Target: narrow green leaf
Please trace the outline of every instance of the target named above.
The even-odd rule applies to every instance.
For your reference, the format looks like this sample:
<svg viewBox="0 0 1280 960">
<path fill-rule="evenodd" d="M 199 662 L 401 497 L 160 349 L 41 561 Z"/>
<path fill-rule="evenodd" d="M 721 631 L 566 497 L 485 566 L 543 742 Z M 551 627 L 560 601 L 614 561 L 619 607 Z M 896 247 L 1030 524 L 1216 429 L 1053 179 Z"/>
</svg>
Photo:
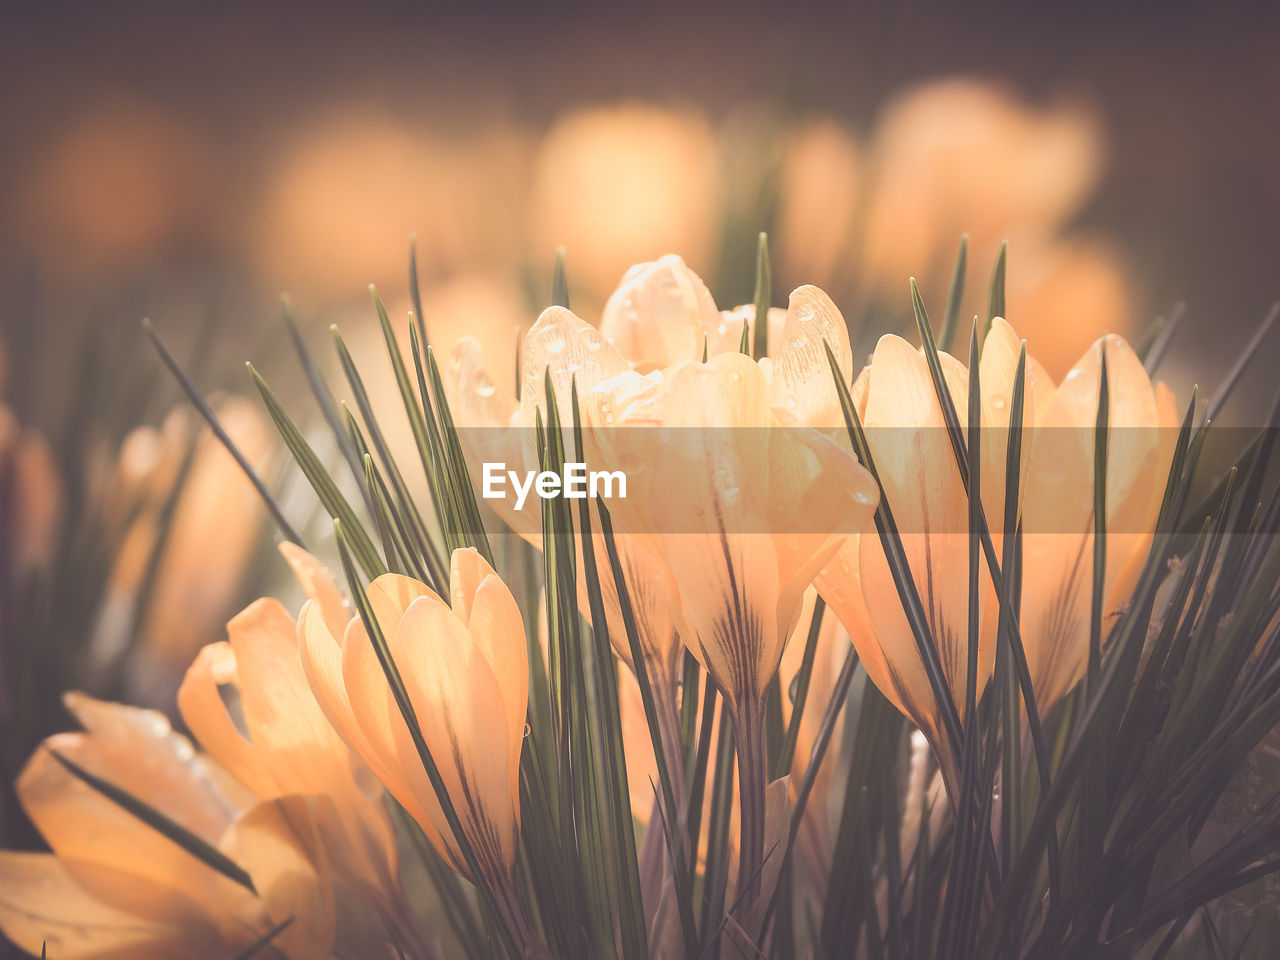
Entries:
<svg viewBox="0 0 1280 960">
<path fill-rule="evenodd" d="M 235 955 L 233 960 L 249 960 L 257 956 L 269 947 L 274 951 L 279 952 L 274 946 L 274 942 L 293 922 L 294 918 L 290 917 L 272 927 L 250 945 Z"/>
<path fill-rule="evenodd" d="M 1185 303 L 1180 301 L 1174 305 L 1167 319 L 1161 318 L 1153 327 L 1153 333 L 1149 342 L 1139 343 L 1135 349 L 1138 356 L 1142 358 L 1145 371 L 1150 378 L 1155 376 L 1171 342 L 1179 329 L 1185 315 Z"/>
<path fill-rule="evenodd" d="M 943 729 L 953 751 L 957 752 L 962 740 L 961 725 L 953 698 L 939 659 L 936 645 L 889 505 L 881 487 L 882 494 L 875 516 L 875 524 L 905 613 L 912 630 L 921 659 L 943 722 Z M 836 386 L 847 430 L 855 453 L 863 467 L 879 482 L 878 474 L 861 422 L 830 346 L 824 342 L 829 364 Z"/>
<path fill-rule="evenodd" d="M 569 309 L 570 305 L 565 263 L 566 257 L 566 249 L 562 246 L 556 248 L 553 272 L 552 295 L 551 304 Z"/>
<path fill-rule="evenodd" d="M 342 522 L 346 529 L 356 558 L 368 576 L 375 577 L 385 571 L 372 542 L 362 527 L 349 503 L 320 461 L 315 452 L 265 381 L 250 362 L 247 367 L 262 397 L 270 415 L 291 453 L 329 514 Z"/>
<path fill-rule="evenodd" d="M 143 328 L 164 364 L 171 372 L 211 430 L 253 485 L 286 539 L 307 550 L 305 542 L 285 517 L 282 509 L 267 486 L 229 436 L 210 405 L 195 384 L 186 374 L 162 342 L 150 320 L 143 320 Z"/>
<path fill-rule="evenodd" d="M 282 312 L 287 329 L 312 393 L 354 477 L 360 478 L 362 471 L 362 465 L 344 425 L 337 401 L 326 379 L 307 346 L 294 318 L 288 298 L 282 298 Z M 373 504 L 366 500 L 366 505 L 372 510 Z"/>
<path fill-rule="evenodd" d="M 431 479 L 436 468 L 423 409 L 414 393 L 414 388 L 407 371 L 398 341 L 392 327 L 388 313 L 375 288 L 370 284 L 370 294 L 376 311 L 393 372 L 425 475 Z M 442 578 L 444 565 L 437 546 L 424 527 L 423 534 L 430 549 L 428 560 L 434 557 L 433 568 Z M 412 340 L 414 328 L 413 319 L 410 317 L 410 336 Z"/>
<path fill-rule="evenodd" d="M 1280 301 L 1273 305 L 1218 389 L 1208 402 L 1203 421 L 1207 423 L 1215 420 L 1222 407 L 1229 398 L 1244 371 L 1256 355 L 1280 316 Z"/>
<path fill-rule="evenodd" d="M 407 520 L 414 550 L 421 556 L 425 568 L 431 572 L 430 583 L 438 593 L 444 594 L 444 588 L 448 581 L 447 566 L 418 509 L 415 501 L 400 471 L 393 452 L 383 433 L 362 378 L 339 330 L 335 324 L 330 330 L 339 359 L 373 447 L 377 454 L 401 512 Z M 393 368 L 399 355 L 396 347 L 388 351 L 396 353 L 392 361 Z M 395 343 L 393 333 L 390 342 Z"/>
<path fill-rule="evenodd" d="M 1021 345 L 1013 386 L 1005 462 L 1006 483 L 1005 489 L 1001 567 L 1002 573 L 1001 596 L 1012 598 L 1011 602 L 1000 606 L 997 637 L 1007 636 L 1010 622 L 1020 616 L 1018 592 L 1021 580 L 1018 562 L 1021 550 L 1021 528 L 1018 520 L 1020 507 L 1022 440 L 1026 385 L 1026 344 Z M 1007 873 L 1013 855 L 1021 841 L 1022 790 L 1021 707 L 1017 674 L 1005 643 L 997 651 L 997 675 L 1003 691 L 1002 716 L 1001 806 L 1002 870 Z"/>
<path fill-rule="evenodd" d="M 1008 242 L 1003 241 L 992 275 L 985 331 L 989 330 L 991 322 L 995 317 L 1005 318 L 1007 310 L 1006 301 L 1006 278 Z"/>
<path fill-rule="evenodd" d="M 772 299 L 772 282 L 767 233 L 762 231 L 758 235 L 754 297 L 754 339 L 751 354 L 754 358 L 759 359 L 767 356 L 768 338 L 768 313 Z"/>
<path fill-rule="evenodd" d="M 1107 500 L 1106 496 L 1109 416 L 1109 386 L 1106 341 L 1100 343 L 1101 355 L 1098 400 L 1094 438 L 1093 512 L 1094 529 L 1093 546 L 1093 568 L 1090 628 L 1090 642 L 1087 669 L 1087 680 L 1090 690 L 1096 685 L 1101 667 L 1102 613 L 1104 599 L 1106 555 L 1106 518 Z"/>
<path fill-rule="evenodd" d="M 428 335 L 420 292 L 419 275 L 416 252 L 417 244 L 416 235 L 411 235 L 409 242 L 408 282 L 413 313 L 416 318 L 419 335 L 424 343 L 430 343 Z"/>
<path fill-rule="evenodd" d="M 792 700 L 792 710 L 783 745 L 774 768 L 774 779 L 785 776 L 791 767 L 797 742 L 802 717 L 807 701 L 818 641 L 826 608 L 825 602 L 819 595 L 815 602 L 800 666 L 793 682 L 795 688 Z"/>
<path fill-rule="evenodd" d="M 958 329 L 959 314 L 964 292 L 967 269 L 967 251 L 969 238 L 966 233 L 961 239 L 948 294 L 942 327 L 937 340 L 944 351 L 951 351 Z"/>
<path fill-rule="evenodd" d="M 493 552 L 485 531 L 482 518 L 470 477 L 466 459 L 461 446 L 433 349 L 429 344 L 426 349 L 427 367 L 439 425 L 447 472 L 451 478 L 457 501 L 467 522 L 466 532 L 470 545 L 476 548 L 488 562 L 493 563 Z"/>
</svg>

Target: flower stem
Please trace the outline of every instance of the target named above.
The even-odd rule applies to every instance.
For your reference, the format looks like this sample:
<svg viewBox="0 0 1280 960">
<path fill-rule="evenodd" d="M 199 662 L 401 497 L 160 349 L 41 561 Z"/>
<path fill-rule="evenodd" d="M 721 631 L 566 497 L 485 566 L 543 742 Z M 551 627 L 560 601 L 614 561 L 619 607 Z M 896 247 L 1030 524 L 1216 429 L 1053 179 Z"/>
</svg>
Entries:
<svg viewBox="0 0 1280 960">
<path fill-rule="evenodd" d="M 734 731 L 738 760 L 740 815 L 739 869 L 735 895 L 738 903 L 733 912 L 735 918 L 751 937 L 755 936 L 759 910 L 766 810 L 767 766 L 764 697 L 746 702 L 734 712 Z"/>
</svg>

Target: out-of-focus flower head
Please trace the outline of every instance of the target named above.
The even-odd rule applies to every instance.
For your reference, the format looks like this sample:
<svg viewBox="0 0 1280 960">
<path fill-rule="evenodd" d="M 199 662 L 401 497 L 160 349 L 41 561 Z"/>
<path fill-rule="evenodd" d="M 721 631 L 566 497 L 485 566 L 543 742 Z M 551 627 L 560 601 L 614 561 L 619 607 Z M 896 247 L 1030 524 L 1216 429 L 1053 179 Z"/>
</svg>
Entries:
<svg viewBox="0 0 1280 960">
<path fill-rule="evenodd" d="M 715 141 L 706 119 L 698 112 L 625 102 L 619 105 L 583 108 L 562 115 L 548 131 L 538 151 L 534 172 L 531 233 L 535 255 L 544 257 L 561 244 L 567 249 L 574 289 L 582 291 L 591 307 L 598 307 L 630 265 L 675 248 L 696 264 L 706 263 L 714 245 L 717 208 Z"/>
<path fill-rule="evenodd" d="M 800 123 L 787 138 L 780 171 L 778 221 L 773 240 L 783 275 L 794 280 L 824 285 L 854 271 L 854 236 L 858 205 L 863 195 L 863 155 L 856 138 L 845 126 L 829 118 L 816 118 Z"/>
<path fill-rule="evenodd" d="M 49 270 L 96 277 L 141 266 L 170 247 L 197 236 L 221 231 L 217 212 L 209 202 L 215 173 L 203 135 L 181 117 L 154 104 L 120 96 L 108 96 L 85 105 L 82 112 L 59 127 L 48 141 L 36 144 L 20 188 L 18 207 L 24 241 Z"/>
<path fill-rule="evenodd" d="M 512 225 L 512 210 L 519 210 L 527 167 L 525 138 L 511 127 L 496 125 L 457 134 L 396 120 L 370 107 L 355 105 L 310 120 L 287 141 L 267 176 L 258 210 L 247 226 L 252 261 L 271 285 L 302 290 L 317 298 L 346 298 L 371 282 L 384 289 L 403 289 L 405 273 L 405 238 L 416 233 L 419 269 L 429 283 L 452 273 L 514 264 L 519 254 L 520 230 Z"/>
<path fill-rule="evenodd" d="M 898 94 L 884 108 L 872 135 L 869 156 L 871 192 L 868 202 L 863 268 L 868 285 L 885 293 L 899 297 L 906 276 L 947 277 L 960 234 L 969 233 L 978 277 L 988 275 L 1001 239 L 1015 243 L 1057 233 L 1090 193 L 1102 168 L 1103 148 L 1098 124 L 1089 113 L 1070 105 L 1036 109 L 996 86 L 973 80 L 957 78 L 921 85 Z"/>
<path fill-rule="evenodd" d="M 61 482 L 53 453 L 43 435 L 20 424 L 8 408 L 0 404 L 0 529 L 7 554 L 6 568 L 16 580 L 15 587 L 22 588 L 21 580 L 33 571 L 47 569 L 51 561 L 62 513 Z"/>
<path fill-rule="evenodd" d="M 176 679 L 199 647 L 219 635 L 257 547 L 264 513 L 258 493 L 217 438 L 206 429 L 192 442 L 192 417 L 187 411 L 173 411 L 160 428 L 138 427 L 124 441 L 107 497 L 108 522 L 128 523 L 110 581 L 98 655 L 109 658 L 134 638 L 119 636 L 123 624 L 132 623 L 137 601 L 146 601 L 136 646 L 146 662 L 142 671 L 163 686 Z M 217 403 L 216 412 L 235 445 L 261 471 L 276 445 L 271 429 L 257 409 L 244 399 L 231 397 Z M 138 691 L 158 705 L 173 691 Z"/>
<path fill-rule="evenodd" d="M 68 693 L 65 703 L 87 732 L 56 734 L 33 755 L 19 777 L 17 791 L 25 810 L 51 848 L 53 853 L 0 852 L 0 930 L 19 947 L 38 957 L 45 943 L 51 956 L 74 958 L 129 956 L 146 960 L 219 960 L 247 948 L 286 920 L 290 921 L 272 940 L 275 950 L 292 960 L 328 956 L 333 944 L 335 916 L 328 864 L 310 824 L 310 801 L 295 797 L 256 802 L 156 713 Z M 253 890 L 224 875 L 77 777 L 54 756 L 55 752 L 91 774 L 125 790 L 222 853 L 248 875 Z"/>
</svg>

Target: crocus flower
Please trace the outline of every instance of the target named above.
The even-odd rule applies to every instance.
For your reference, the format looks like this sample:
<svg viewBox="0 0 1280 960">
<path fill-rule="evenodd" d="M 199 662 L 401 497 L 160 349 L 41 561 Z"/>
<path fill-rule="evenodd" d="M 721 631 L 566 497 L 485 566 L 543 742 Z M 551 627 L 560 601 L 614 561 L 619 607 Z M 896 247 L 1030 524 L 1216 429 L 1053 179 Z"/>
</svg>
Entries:
<svg viewBox="0 0 1280 960">
<path fill-rule="evenodd" d="M 518 773 L 528 697 L 528 674 L 524 627 L 514 597 L 485 560 L 474 549 L 458 549 L 452 556 L 448 604 L 419 581 L 390 573 L 375 579 L 366 594 L 406 687 L 419 726 L 483 876 L 470 878 L 509 893 L 519 833 Z M 333 726 L 409 813 L 456 870 L 471 877 L 457 837 L 453 835 L 360 617 L 343 624 L 315 598 L 302 607 L 296 636 L 311 687 Z"/>
<path fill-rule="evenodd" d="M 864 427 L 883 491 L 896 522 L 942 670 L 962 721 L 966 697 L 969 601 L 968 574 L 968 499 L 923 352 L 891 334 L 880 339 L 870 362 L 854 383 L 851 396 Z M 959 772 L 929 680 L 879 537 L 865 535 L 850 540 L 814 583 L 848 631 L 871 680 L 927 735 L 951 784 Z M 986 339 L 980 367 L 983 437 L 981 486 L 984 509 L 999 550 L 1003 513 L 1006 442 L 1012 390 L 1020 344 L 1010 327 L 997 318 Z M 990 577 L 981 572 L 979 603 L 984 613 L 978 650 L 977 693 L 986 685 L 994 660 L 997 619 Z M 968 428 L 968 371 L 954 357 L 940 353 L 944 376 L 962 426 Z M 1048 380 L 1038 366 L 1029 361 L 1024 424 L 1034 422 L 1036 406 Z"/>
<path fill-rule="evenodd" d="M 142 960 L 225 960 L 288 921 L 271 942 L 278 953 L 295 960 L 329 957 L 333 944 L 335 916 L 328 864 L 311 824 L 311 802 L 295 797 L 256 801 L 154 712 L 68 693 L 65 703 L 87 732 L 56 734 L 31 757 L 18 780 L 17 791 L 24 808 L 53 853 L 0 852 L 0 931 L 22 949 L 37 957 L 46 943 L 49 956 L 82 960 L 125 956 Z M 77 777 L 54 756 L 54 752 L 99 778 L 124 789 L 224 854 L 248 875 L 253 889 L 226 876 Z"/>
<path fill-rule="evenodd" d="M 318 807 L 317 828 L 345 886 L 370 903 L 402 942 L 415 943 L 416 934 L 410 910 L 398 880 L 398 859 L 393 830 L 376 781 L 330 725 L 308 683 L 298 651 L 296 619 L 275 599 L 259 599 L 231 620 L 227 627 L 229 640 L 205 646 L 188 671 L 177 696 L 186 725 L 210 756 L 253 796 L 266 800 L 297 795 L 324 798 Z M 327 571 L 311 555 L 287 542 L 280 547 L 315 608 L 337 629 L 344 627 L 349 616 L 341 592 Z M 219 688 L 236 688 L 244 733 L 232 718 Z"/>
<path fill-rule="evenodd" d="M 1106 336 L 1095 343 L 1037 409 L 1035 441 L 1023 501 L 1023 582 L 1021 598 L 1021 629 L 1039 712 L 1048 711 L 1085 673 L 1089 651 L 1093 578 L 1094 447 L 1103 349 L 1108 367 L 1109 402 L 1106 477 L 1106 557 L 1104 583 L 1103 639 L 1129 599 L 1147 558 L 1177 435 L 1179 415 L 1173 393 L 1165 384 L 1152 382 L 1131 347 L 1119 336 Z"/>
<path fill-rule="evenodd" d="M 704 363 L 690 360 L 646 376 L 631 371 L 601 382 L 582 397 L 584 416 L 590 426 L 588 463 L 628 465 L 629 495 L 614 508 L 667 573 L 667 595 L 679 638 L 708 671 L 723 694 L 734 728 L 738 751 L 743 830 L 739 878 L 746 916 L 750 916 L 752 879 L 761 864 L 765 777 L 763 730 L 765 696 L 799 611 L 804 588 L 849 535 L 869 520 L 876 503 L 875 484 L 850 454 L 821 433 L 795 426 L 794 412 L 823 407 L 834 394 L 821 344 L 838 313 L 820 291 L 805 287 L 792 295 L 778 363 L 758 362 L 738 352 L 717 354 Z M 629 448 L 623 427 L 630 421 L 657 428 L 637 441 L 650 446 L 648 456 Z"/>
</svg>

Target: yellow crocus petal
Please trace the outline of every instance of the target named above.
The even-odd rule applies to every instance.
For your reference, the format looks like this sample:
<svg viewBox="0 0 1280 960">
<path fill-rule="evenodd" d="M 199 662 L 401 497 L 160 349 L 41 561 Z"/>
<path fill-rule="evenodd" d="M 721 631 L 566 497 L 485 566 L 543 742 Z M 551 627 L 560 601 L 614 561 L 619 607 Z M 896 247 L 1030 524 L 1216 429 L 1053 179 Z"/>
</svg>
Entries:
<svg viewBox="0 0 1280 960">
<path fill-rule="evenodd" d="M 514 754 L 512 769 L 512 795 L 518 791 L 518 766 L 527 711 L 528 691 L 528 657 L 524 626 L 518 605 L 510 591 L 480 554 L 472 548 L 454 550 L 451 562 L 451 587 L 454 611 L 466 626 L 476 647 L 485 657 L 497 680 L 504 704 L 510 748 Z"/>
<path fill-rule="evenodd" d="M 275 791 L 273 771 L 232 719 L 219 690 L 219 686 L 238 685 L 238 670 L 236 658 L 230 643 L 222 641 L 208 645 L 200 650 L 184 678 L 177 695 L 178 706 L 184 722 L 192 734 L 232 777 L 255 796 L 269 796 Z"/>
<path fill-rule="evenodd" d="M 606 340 L 598 330 L 564 307 L 553 306 L 544 310 L 525 338 L 521 371 L 522 386 L 519 424 L 531 431 L 535 422 L 535 409 L 542 408 L 545 421 L 545 376 L 549 370 L 562 423 L 569 423 L 571 385 L 576 378 L 580 394 L 599 382 L 630 370 L 631 366 L 619 350 Z"/>
<path fill-rule="evenodd" d="M 188 915 L 163 920 L 122 910 L 97 899 L 74 880 L 67 864 L 50 854 L 0 851 L 0 931 L 18 947 L 36 957 L 46 944 L 50 955 L 67 960 L 206 960 L 226 954 L 216 930 L 207 920 L 203 925 Z M 126 874 L 94 868 L 103 882 L 100 887 L 135 888 L 155 893 L 162 888 L 143 884 Z"/>
<path fill-rule="evenodd" d="M 1127 601 L 1150 543 L 1150 533 L 1165 483 L 1177 419 L 1171 392 L 1154 390 L 1138 358 L 1123 339 L 1109 335 L 1095 343 L 1055 391 L 1037 432 L 1024 506 L 1024 574 L 1022 629 L 1039 708 L 1046 711 L 1083 676 L 1088 656 L 1091 616 L 1094 447 L 1102 350 L 1105 344 L 1109 376 L 1109 435 L 1107 473 L 1107 556 L 1104 583 L 1104 634 L 1113 613 Z"/>
<path fill-rule="evenodd" d="M 775 353 L 770 388 L 770 403 L 798 422 L 810 427 L 843 428 L 844 423 L 824 344 L 829 346 L 843 375 L 847 376 L 852 368 L 852 350 L 844 318 L 826 293 L 814 286 L 806 285 L 796 289 L 790 296 L 780 345 Z"/>
<path fill-rule="evenodd" d="M 240 696 L 245 725 L 255 745 L 270 751 L 270 761 L 276 782 L 285 786 L 288 792 L 325 793 L 349 777 L 349 758 L 346 749 L 318 706 L 306 680 L 297 651 L 295 621 L 275 599 L 262 599 L 252 604 L 229 622 L 228 631 L 240 676 Z"/>
<path fill-rule="evenodd" d="M 355 617 L 348 626 L 342 646 L 342 674 L 347 700 L 370 752 L 361 755 L 390 793 L 423 825 L 429 836 L 436 828 L 426 817 L 397 754 L 395 729 L 404 723 L 370 639 L 360 619 Z"/>
<path fill-rule="evenodd" d="M 231 808 L 216 784 L 209 766 L 193 751 L 190 739 L 175 732 L 167 719 L 159 712 L 101 700 L 73 691 L 63 695 L 64 705 L 87 732 L 59 735 L 74 745 L 70 757 L 83 759 L 81 765 L 128 788 L 138 796 L 159 809 L 181 811 L 177 818 L 189 829 L 202 836 L 216 837 L 231 817 Z"/>
<path fill-rule="evenodd" d="M 903 545 L 945 673 L 959 708 L 963 702 L 967 652 L 968 570 L 967 498 L 924 356 L 904 340 L 887 335 L 878 343 L 872 367 L 864 423 L 883 489 L 901 535 Z M 903 610 L 881 545 L 876 538 L 862 537 L 860 545 L 860 569 L 866 606 L 891 661 L 918 657 L 915 639 Z M 944 373 L 963 428 L 967 419 L 967 375 L 949 356 L 943 353 Z M 979 684 L 984 687 L 994 649 L 984 649 L 979 665 Z"/>
<path fill-rule="evenodd" d="M 669 254 L 653 262 L 638 264 L 629 269 L 603 309 L 599 333 L 642 373 L 701 357 L 704 341 L 721 325 L 721 315 L 711 294 L 701 279 L 677 255 Z"/>
<path fill-rule="evenodd" d="M 518 802 L 512 791 L 519 754 L 510 749 L 508 730 L 493 723 L 506 712 L 501 689 L 492 668 L 464 625 L 453 611 L 426 598 L 411 604 L 390 642 L 393 655 L 400 665 L 423 736 L 482 871 L 494 878 L 510 871 L 515 855 Z M 402 764 L 411 765 L 418 757 L 405 726 L 396 726 L 397 746 Z M 441 819 L 436 825 L 456 863 L 462 861 L 446 822 Z"/>
<path fill-rule="evenodd" d="M 389 639 L 407 608 L 414 600 L 426 596 L 439 604 L 443 602 L 439 596 L 422 582 L 400 574 L 383 574 L 371 582 L 366 589 L 366 595 L 375 617 L 385 637 Z"/>
<path fill-rule="evenodd" d="M 269 926 L 243 937 L 248 945 L 272 927 L 289 919 L 289 924 L 271 943 L 292 960 L 306 960 L 327 955 L 334 940 L 336 922 L 333 889 L 329 865 L 313 826 L 316 821 L 313 798 L 293 796 L 258 803 L 237 820 L 223 839 L 221 847 L 249 872 L 267 913 Z"/>
<path fill-rule="evenodd" d="M 754 343 L 755 317 L 755 304 L 744 304 L 729 310 L 721 311 L 719 324 L 707 340 L 707 357 L 723 353 L 740 352 L 744 324 L 747 332 L 748 343 Z M 773 357 L 778 355 L 788 312 L 784 308 L 771 307 L 766 311 L 766 356 Z"/>
<path fill-rule="evenodd" d="M 300 659 L 309 685 L 326 717 L 347 744 L 373 771 L 379 779 L 385 779 L 390 772 L 357 720 L 348 697 L 343 675 L 343 649 L 330 632 L 322 610 L 315 601 L 307 601 L 299 615 L 297 629 Z"/>
<path fill-rule="evenodd" d="M 349 604 L 330 571 L 311 554 L 297 545 L 283 540 L 278 548 L 308 598 L 315 601 L 323 615 L 325 623 L 332 637 L 341 637 L 352 615 Z"/>
<path fill-rule="evenodd" d="M 880 496 L 874 479 L 842 448 L 822 433 L 808 430 L 776 428 L 770 432 L 769 459 L 769 486 L 766 506 L 777 557 L 781 589 L 778 604 L 778 637 L 785 638 L 792 628 L 805 589 L 847 539 L 867 525 L 874 513 Z"/>
<path fill-rule="evenodd" d="M 815 585 L 835 616 L 849 633 L 859 657 L 871 680 L 890 702 L 906 715 L 914 718 L 925 714 L 932 702 L 927 676 L 918 656 L 890 660 L 867 610 L 859 569 L 861 542 L 869 537 L 859 536 L 848 541 L 815 579 Z"/>
</svg>

